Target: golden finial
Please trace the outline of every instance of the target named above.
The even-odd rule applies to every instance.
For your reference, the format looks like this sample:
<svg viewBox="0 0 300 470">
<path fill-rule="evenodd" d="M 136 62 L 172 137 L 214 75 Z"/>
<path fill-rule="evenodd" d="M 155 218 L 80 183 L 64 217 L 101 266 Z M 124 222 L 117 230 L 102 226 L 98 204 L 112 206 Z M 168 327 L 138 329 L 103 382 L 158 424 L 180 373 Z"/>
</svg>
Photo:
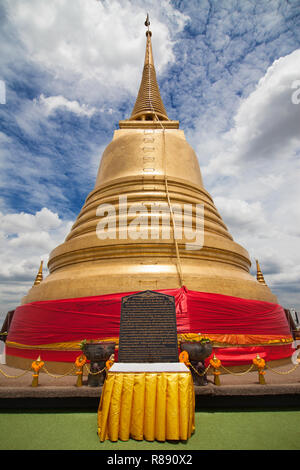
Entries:
<svg viewBox="0 0 300 470">
<path fill-rule="evenodd" d="M 147 12 L 147 15 L 145 23 L 144 22 L 145 25 L 148 29 L 149 32 L 150 20 L 149 19 L 149 15 Z"/>
<path fill-rule="evenodd" d="M 40 284 L 43 280 L 43 259 L 40 264 L 40 267 L 38 273 L 36 277 L 33 285 L 35 286 Z"/>
<path fill-rule="evenodd" d="M 257 281 L 263 285 L 267 286 L 266 282 L 265 281 L 264 277 L 260 268 L 260 266 L 258 262 L 258 260 L 256 260 L 257 274 Z"/>
<path fill-rule="evenodd" d="M 152 35 L 152 33 L 149 28 L 150 24 L 149 15 L 147 12 L 147 17 L 145 23 L 144 23 L 147 28 L 146 35 L 147 37 L 151 37 Z"/>
</svg>

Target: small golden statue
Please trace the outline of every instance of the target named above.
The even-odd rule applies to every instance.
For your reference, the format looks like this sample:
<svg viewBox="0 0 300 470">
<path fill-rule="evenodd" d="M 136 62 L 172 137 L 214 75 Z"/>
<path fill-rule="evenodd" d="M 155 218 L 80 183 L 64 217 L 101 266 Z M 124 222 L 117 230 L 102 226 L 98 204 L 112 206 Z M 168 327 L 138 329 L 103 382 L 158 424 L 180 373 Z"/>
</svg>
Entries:
<svg viewBox="0 0 300 470">
<path fill-rule="evenodd" d="M 115 361 L 115 357 L 113 353 L 106 362 L 106 365 L 107 371 L 111 368 Z"/>
</svg>

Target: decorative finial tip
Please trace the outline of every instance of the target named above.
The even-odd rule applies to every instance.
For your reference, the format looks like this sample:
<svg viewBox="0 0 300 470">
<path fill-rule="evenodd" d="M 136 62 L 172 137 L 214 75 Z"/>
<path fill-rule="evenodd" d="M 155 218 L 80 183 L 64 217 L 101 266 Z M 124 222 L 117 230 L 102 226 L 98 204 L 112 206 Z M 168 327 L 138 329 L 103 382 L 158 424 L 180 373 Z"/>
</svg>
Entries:
<svg viewBox="0 0 300 470">
<path fill-rule="evenodd" d="M 149 30 L 150 22 L 149 18 L 149 14 L 147 12 L 147 17 L 145 23 L 144 23 L 147 28 L 148 28 L 146 32 L 146 36 L 148 37 L 149 36 L 151 37 L 152 36 L 152 32 Z"/>
</svg>

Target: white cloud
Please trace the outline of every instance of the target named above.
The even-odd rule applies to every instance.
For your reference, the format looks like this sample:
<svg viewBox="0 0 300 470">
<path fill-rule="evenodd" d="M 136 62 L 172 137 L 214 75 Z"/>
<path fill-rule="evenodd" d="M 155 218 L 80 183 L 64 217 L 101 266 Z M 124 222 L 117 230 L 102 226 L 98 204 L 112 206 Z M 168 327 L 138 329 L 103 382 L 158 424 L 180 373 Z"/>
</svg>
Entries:
<svg viewBox="0 0 300 470">
<path fill-rule="evenodd" d="M 292 53 L 275 61 L 259 82 L 254 92 L 246 99 L 242 103 L 237 114 L 234 139 L 238 149 L 238 158 L 253 159 L 266 158 L 270 159 L 279 158 L 289 158 L 300 150 L 300 136 L 299 132 L 300 114 L 300 107 L 292 103 L 292 85 L 296 78 L 300 78 L 300 48 Z"/>
<path fill-rule="evenodd" d="M 19 37 L 26 48 L 30 59 L 50 72 L 59 86 L 58 82 L 73 83 L 82 96 L 114 94 L 112 88 L 121 87 L 120 91 L 125 90 L 135 93 L 140 79 L 141 66 L 145 50 L 145 22 L 146 8 L 150 9 L 151 26 L 155 51 L 156 68 L 158 72 L 174 59 L 170 37 L 166 21 L 162 22 L 162 15 L 177 32 L 184 27 L 186 17 L 172 7 L 170 1 L 156 2 L 143 1 L 112 0 L 105 2 L 93 0 L 72 0 L 72 6 L 68 0 L 32 0 L 28 3 L 21 0 L 6 0 L 5 4 L 11 21 L 14 24 Z"/>
<path fill-rule="evenodd" d="M 290 160 L 300 153 L 300 136 L 299 132 L 300 114 L 300 106 L 292 102 L 292 96 L 293 92 L 292 85 L 300 74 L 300 48 L 292 53 L 275 61 L 268 69 L 266 73 L 259 81 L 254 91 L 246 98 L 242 100 L 234 119 L 234 126 L 227 132 L 221 135 L 221 139 L 215 143 L 214 155 L 210 155 L 209 164 L 203 168 L 204 175 L 210 175 L 218 171 L 226 175 L 238 174 L 239 168 L 245 165 L 262 164 L 262 160 L 272 161 L 272 166 L 275 160 Z"/>
<path fill-rule="evenodd" d="M 259 201 L 251 203 L 240 199 L 232 199 L 229 197 L 221 197 L 219 196 L 214 199 L 215 204 L 223 217 L 232 229 L 237 230 L 241 233 L 245 231 L 248 232 L 255 233 L 261 226 L 265 224 L 265 218 L 261 204 Z"/>
<path fill-rule="evenodd" d="M 33 102 L 37 105 L 41 105 L 45 110 L 47 116 L 54 113 L 59 108 L 63 108 L 78 115 L 86 116 L 91 117 L 96 111 L 96 107 L 90 107 L 84 104 L 82 105 L 76 100 L 71 101 L 60 95 L 58 96 L 53 96 L 45 97 L 42 93 L 37 100 L 36 98 Z"/>
<path fill-rule="evenodd" d="M 62 242 L 72 226 L 72 222 L 60 219 L 58 215 L 45 207 L 34 214 L 22 213 L 4 214 L 0 213 L 0 241 L 1 245 L 0 262 L 0 277 L 1 281 L 0 286 L 0 316 L 5 314 L 11 308 L 15 308 L 19 303 L 21 299 L 32 285 L 39 267 L 40 261 L 44 259 L 44 276 L 47 276 L 47 265 L 48 257 L 52 249 Z"/>
<path fill-rule="evenodd" d="M 299 209 L 300 191 L 300 136 L 299 132 L 300 114 L 300 105 L 292 103 L 292 85 L 296 78 L 300 76 L 300 49 L 275 61 L 268 69 L 249 96 L 241 100 L 233 120 L 233 127 L 226 132 L 222 131 L 221 121 L 218 119 L 198 135 L 194 134 L 205 186 L 213 196 L 216 206 L 236 241 L 241 244 L 248 250 L 253 264 L 252 269 L 255 273 L 255 258 L 259 259 L 266 280 L 284 305 L 300 307 L 300 213 Z M 205 130 L 207 136 L 202 139 Z"/>
<path fill-rule="evenodd" d="M 34 215 L 32 214 L 21 212 L 22 213 L 7 214 L 5 215 L 0 213 L 1 227 L 1 232 L 4 232 L 6 234 L 23 233 L 38 233 L 41 231 L 56 229 L 61 226 L 61 221 L 58 216 L 58 215 L 52 212 L 48 209 L 44 207 Z"/>
</svg>

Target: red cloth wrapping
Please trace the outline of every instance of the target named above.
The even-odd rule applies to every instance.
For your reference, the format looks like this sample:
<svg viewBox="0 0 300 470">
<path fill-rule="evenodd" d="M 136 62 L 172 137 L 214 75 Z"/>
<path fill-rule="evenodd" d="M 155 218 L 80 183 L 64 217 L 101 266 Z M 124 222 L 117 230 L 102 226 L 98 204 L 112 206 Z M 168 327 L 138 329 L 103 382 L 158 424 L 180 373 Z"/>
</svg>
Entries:
<svg viewBox="0 0 300 470">
<path fill-rule="evenodd" d="M 184 287 L 179 289 L 162 290 L 158 291 L 175 297 L 178 334 L 199 333 L 218 338 L 217 342 L 232 343 L 236 340 L 236 344 L 229 348 L 224 348 L 224 365 L 232 363 L 244 363 L 245 358 L 253 357 L 251 342 L 266 343 L 268 338 L 291 338 L 291 334 L 284 310 L 281 306 L 276 304 L 227 296 L 223 295 L 190 291 Z M 30 352 L 32 358 L 40 353 L 38 345 L 50 345 L 54 343 L 64 343 L 86 339 L 101 339 L 118 337 L 120 324 L 121 300 L 123 296 L 133 294 L 133 292 L 80 298 L 29 303 L 18 307 L 15 311 L 7 339 L 7 354 L 28 357 Z M 267 346 L 269 353 L 269 359 L 287 357 L 291 355 L 293 351 L 290 344 L 274 346 Z M 53 361 L 71 361 L 79 352 L 52 349 L 47 351 L 47 355 L 53 357 Z M 47 360 L 46 351 L 42 351 L 43 358 Z M 236 348 L 241 344 L 248 345 L 241 348 Z M 26 345 L 27 349 L 21 346 Z M 263 342 L 260 336 L 264 338 Z"/>
<path fill-rule="evenodd" d="M 228 366 L 243 365 L 252 364 L 252 360 L 256 357 L 257 354 L 267 362 L 271 361 L 278 360 L 290 357 L 294 351 L 294 349 L 291 344 L 276 346 L 263 346 L 241 347 L 215 348 L 211 356 L 205 361 L 206 367 L 214 353 L 217 357 L 225 367 Z"/>
</svg>

